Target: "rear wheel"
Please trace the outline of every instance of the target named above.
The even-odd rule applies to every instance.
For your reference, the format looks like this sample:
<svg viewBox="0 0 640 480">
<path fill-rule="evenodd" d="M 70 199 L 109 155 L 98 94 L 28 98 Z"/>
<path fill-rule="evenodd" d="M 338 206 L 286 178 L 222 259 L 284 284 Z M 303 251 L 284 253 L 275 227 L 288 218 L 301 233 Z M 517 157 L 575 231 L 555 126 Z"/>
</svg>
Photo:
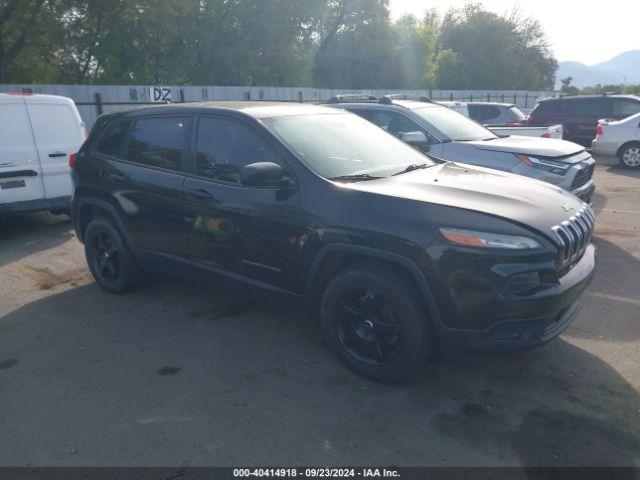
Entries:
<svg viewBox="0 0 640 480">
<path fill-rule="evenodd" d="M 618 155 L 620 163 L 627 168 L 636 169 L 640 169 L 640 142 L 634 142 L 623 146 Z"/>
<path fill-rule="evenodd" d="M 427 315 L 421 297 L 413 284 L 406 276 L 384 267 L 362 266 L 354 267 L 337 276 L 328 285 L 321 301 L 321 318 L 323 333 L 337 356 L 349 369 L 362 376 L 375 381 L 398 381 L 409 375 L 426 357 L 430 341 Z"/>
<path fill-rule="evenodd" d="M 99 217 L 92 220 L 87 227 L 84 235 L 85 251 L 85 256 L 91 272 L 94 278 L 101 288 L 111 293 L 125 293 L 135 288 L 141 283 L 142 273 L 132 256 L 120 232 L 107 217 Z"/>
</svg>

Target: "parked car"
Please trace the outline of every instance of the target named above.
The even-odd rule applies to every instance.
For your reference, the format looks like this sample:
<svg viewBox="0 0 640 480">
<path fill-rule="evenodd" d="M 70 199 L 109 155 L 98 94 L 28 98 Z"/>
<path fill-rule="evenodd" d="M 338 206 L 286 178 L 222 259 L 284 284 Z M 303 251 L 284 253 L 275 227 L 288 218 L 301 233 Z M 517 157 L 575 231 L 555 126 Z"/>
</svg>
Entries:
<svg viewBox="0 0 640 480">
<path fill-rule="evenodd" d="M 354 114 L 321 106 L 264 102 L 221 102 L 162 106 L 103 116 L 80 151 L 71 172 L 75 187 L 72 215 L 78 238 L 84 245 L 88 265 L 97 283 L 108 292 L 123 293 L 138 285 L 144 272 L 184 273 L 205 282 L 222 278 L 224 286 L 237 283 L 302 303 L 318 314 L 328 343 L 346 366 L 369 379 L 388 381 L 404 378 L 422 361 L 436 342 L 463 341 L 482 348 L 526 350 L 549 341 L 565 329 L 579 310 L 581 295 L 590 282 L 594 267 L 594 248 L 590 242 L 594 224 L 594 210 L 574 196 L 558 188 L 512 174 L 452 163 L 439 164 Z"/>
<path fill-rule="evenodd" d="M 470 113 L 474 104 L 456 101 L 440 101 L 439 104 L 446 106 L 482 124 L 488 128 L 498 136 L 506 136 L 510 135 L 527 136 L 546 138 L 563 139 L 563 130 L 562 125 L 556 125 L 540 127 L 541 126 L 527 126 L 525 120 L 516 121 L 512 122 L 510 126 L 486 124 L 471 116 Z M 494 104 L 502 106 L 508 104 Z M 525 115 L 518 110 L 523 117 Z M 483 105 L 491 105 L 486 103 Z"/>
<path fill-rule="evenodd" d="M 486 126 L 497 127 L 515 127 L 527 124 L 527 115 L 522 112 L 516 105 L 507 103 L 485 102 L 470 102 L 466 104 L 469 117 L 477 122 Z"/>
<path fill-rule="evenodd" d="M 592 96 L 568 96 L 541 100 L 532 111 L 528 121 L 529 125 L 536 126 L 559 124 L 563 125 L 565 139 L 590 147 L 596 133 L 596 129 L 599 119 L 603 118 L 619 120 L 640 112 L 640 97 L 629 95 L 604 95 Z"/>
<path fill-rule="evenodd" d="M 500 137 L 481 125 L 448 108 L 425 99 L 416 101 L 400 99 L 394 96 L 386 96 L 381 99 L 348 95 L 331 98 L 328 105 L 350 111 L 359 115 L 432 157 L 441 161 L 452 161 L 496 169 L 514 173 L 553 184 L 571 192 L 589 203 L 595 188 L 592 176 L 595 163 L 590 154 L 577 144 L 560 140 L 535 138 L 518 136 Z"/>
<path fill-rule="evenodd" d="M 54 213 L 60 213 L 69 210 L 72 190 L 69 163 L 86 138 L 83 122 L 73 101 L 67 97 L 33 94 L 0 94 L 0 214 L 46 210 L 50 210 Z"/>
<path fill-rule="evenodd" d="M 617 156 L 621 164 L 627 168 L 640 169 L 640 112 L 619 121 L 610 121 L 602 118 L 597 125 L 596 136 L 592 143 L 592 152 L 598 154 L 604 155 Z"/>
</svg>

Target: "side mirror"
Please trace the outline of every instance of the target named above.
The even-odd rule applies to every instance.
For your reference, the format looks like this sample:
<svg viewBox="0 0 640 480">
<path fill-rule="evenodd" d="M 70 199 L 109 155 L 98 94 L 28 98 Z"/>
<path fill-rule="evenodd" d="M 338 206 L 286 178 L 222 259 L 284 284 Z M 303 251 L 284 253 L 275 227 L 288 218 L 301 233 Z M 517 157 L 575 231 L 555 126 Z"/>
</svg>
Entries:
<svg viewBox="0 0 640 480">
<path fill-rule="evenodd" d="M 278 187 L 286 185 L 287 181 L 281 166 L 273 162 L 257 162 L 246 165 L 241 169 L 240 176 L 240 180 L 243 185 L 259 187 Z"/>
<path fill-rule="evenodd" d="M 427 139 L 425 134 L 420 131 L 410 132 L 402 133 L 401 138 L 404 142 L 411 144 L 418 143 L 427 143 Z"/>
</svg>

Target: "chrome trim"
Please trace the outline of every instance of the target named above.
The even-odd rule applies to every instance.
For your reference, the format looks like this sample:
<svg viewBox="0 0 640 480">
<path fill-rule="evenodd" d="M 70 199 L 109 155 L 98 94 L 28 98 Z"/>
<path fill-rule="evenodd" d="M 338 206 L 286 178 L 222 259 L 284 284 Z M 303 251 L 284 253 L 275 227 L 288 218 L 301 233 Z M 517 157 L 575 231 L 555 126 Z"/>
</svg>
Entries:
<svg viewBox="0 0 640 480">
<path fill-rule="evenodd" d="M 553 226 L 551 229 L 558 244 L 559 252 L 558 266 L 561 269 L 572 265 L 580 259 L 589 244 L 591 240 L 595 223 L 595 214 L 591 206 L 584 203 L 578 212 L 567 220 L 563 221 L 560 225 Z"/>
</svg>

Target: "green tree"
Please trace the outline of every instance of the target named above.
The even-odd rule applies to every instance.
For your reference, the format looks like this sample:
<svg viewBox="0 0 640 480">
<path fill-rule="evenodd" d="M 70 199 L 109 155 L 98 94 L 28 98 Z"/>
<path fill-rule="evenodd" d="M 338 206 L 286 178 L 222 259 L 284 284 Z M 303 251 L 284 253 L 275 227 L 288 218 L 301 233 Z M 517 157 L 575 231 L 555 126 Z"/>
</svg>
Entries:
<svg viewBox="0 0 640 480">
<path fill-rule="evenodd" d="M 450 49 L 444 49 L 438 55 L 435 70 L 435 82 L 437 87 L 443 89 L 462 89 L 466 88 L 470 85 L 469 70 L 469 66 L 467 61 L 461 54 L 457 53 Z"/>
<path fill-rule="evenodd" d="M 561 80 L 561 90 L 562 94 L 575 95 L 580 93 L 580 89 L 572 85 L 571 84 L 573 80 L 573 77 L 569 76 L 562 79 Z"/>
<path fill-rule="evenodd" d="M 517 10 L 508 16 L 503 16 L 487 11 L 480 4 L 469 4 L 461 9 L 450 10 L 445 16 L 441 26 L 440 39 L 440 50 L 450 49 L 466 59 L 469 71 L 468 81 L 463 88 L 492 89 L 539 89 L 552 88 L 557 63 L 548 50 L 544 33 L 538 22 L 521 16 Z"/>
<path fill-rule="evenodd" d="M 19 81 L 27 83 L 50 80 L 56 73 L 55 63 L 53 59 L 52 50 L 56 48 L 56 39 L 59 32 L 59 13 L 56 9 L 59 3 L 52 0 L 0 0 L 0 83 L 11 81 Z M 49 50 L 42 49 L 45 44 Z"/>
<path fill-rule="evenodd" d="M 414 15 L 406 15 L 397 20 L 393 26 L 395 49 L 394 55 L 399 65 L 400 78 L 396 88 L 420 89 L 431 88 L 434 83 L 433 75 L 435 55 L 435 48 L 437 32 L 437 26 L 434 21 L 435 12 L 429 11 L 425 16 L 424 21 L 419 21 Z"/>
</svg>

